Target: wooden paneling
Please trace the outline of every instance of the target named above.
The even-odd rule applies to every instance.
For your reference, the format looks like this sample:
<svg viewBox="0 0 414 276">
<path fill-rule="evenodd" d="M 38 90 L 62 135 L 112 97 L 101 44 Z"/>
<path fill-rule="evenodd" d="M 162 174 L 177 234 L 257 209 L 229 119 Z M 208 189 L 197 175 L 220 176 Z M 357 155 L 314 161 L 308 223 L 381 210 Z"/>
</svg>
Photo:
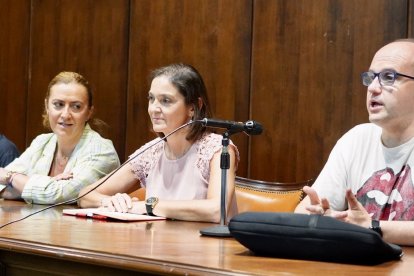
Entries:
<svg viewBox="0 0 414 276">
<path fill-rule="evenodd" d="M 414 38 L 414 0 L 409 0 L 408 3 L 408 28 L 407 37 Z"/>
<path fill-rule="evenodd" d="M 210 101 L 216 118 L 241 121 L 253 119 L 263 123 L 265 130 L 262 135 L 249 138 L 241 133 L 231 137 L 240 148 L 241 158 L 238 175 L 270 181 L 299 181 L 317 176 L 337 139 L 355 124 L 366 122 L 365 89 L 360 83 L 359 74 L 368 68 L 375 51 L 385 43 L 397 38 L 414 37 L 414 0 L 321 0 L 317 1 L 297 0 L 168 0 L 30 0 L 0 0 L 0 94 L 1 112 L 0 129 L 23 150 L 35 136 L 45 131 L 41 125 L 45 91 L 49 82 L 61 70 L 72 70 L 83 74 L 95 88 L 96 116 L 110 124 L 110 129 L 104 136 L 112 139 L 122 160 L 136 149 L 154 137 L 147 113 L 148 76 L 151 70 L 171 63 L 182 62 L 194 65 L 204 77 L 209 93 Z"/>
<path fill-rule="evenodd" d="M 365 88 L 360 84 L 359 73 L 368 68 L 373 55 L 378 48 L 388 41 L 405 36 L 407 21 L 407 4 L 405 0 L 391 1 L 386 0 L 370 1 L 355 0 L 339 1 L 291 1 L 287 0 L 271 1 L 255 0 L 254 7 L 251 102 L 253 117 L 264 123 L 266 131 L 259 139 L 252 139 L 251 164 L 262 164 L 257 166 L 251 166 L 251 177 L 260 179 L 284 181 L 297 181 L 316 177 L 337 139 L 353 125 L 367 121 L 365 105 Z"/>
<path fill-rule="evenodd" d="M 75 71 L 80 73 L 88 79 L 94 89 L 94 103 L 96 111 L 95 117 L 102 119 L 110 125 L 110 130 L 104 136 L 113 140 L 119 155 L 123 157 L 125 133 L 125 112 L 127 71 L 129 6 L 127 0 L 119 1 L 104 0 L 99 2 L 91 0 L 48 0 L 44 1 L 34 0 L 32 5 L 31 54 L 31 79 L 28 98 L 29 102 L 28 109 L 28 141 L 32 140 L 36 135 L 45 131 L 41 125 L 41 117 L 44 107 L 44 98 L 48 84 L 53 77 L 61 71 Z"/>
<path fill-rule="evenodd" d="M 203 77 L 206 84 L 213 111 L 216 117 L 231 120 L 247 120 L 249 116 L 249 86 L 252 1 L 212 0 L 176 0 L 172 1 L 154 0 L 132 1 L 131 14 L 131 26 L 127 123 L 126 153 L 130 154 L 137 148 L 154 137 L 150 130 L 151 126 L 147 115 L 147 97 L 149 88 L 148 77 L 150 71 L 158 67 L 173 63 L 182 62 L 190 64 L 197 68 Z M 245 175 L 247 166 L 247 137 L 241 134 L 231 137 L 238 145 L 242 158 L 238 172 Z"/>
<path fill-rule="evenodd" d="M 29 29 L 30 11 L 30 2 L 23 0 L 10 1 L 6 0 L 0 0 L 0 99 L 0 133 L 4 134 L 15 143 L 22 152 L 26 146 L 25 138 L 26 128 L 26 100 L 28 72 Z"/>
</svg>

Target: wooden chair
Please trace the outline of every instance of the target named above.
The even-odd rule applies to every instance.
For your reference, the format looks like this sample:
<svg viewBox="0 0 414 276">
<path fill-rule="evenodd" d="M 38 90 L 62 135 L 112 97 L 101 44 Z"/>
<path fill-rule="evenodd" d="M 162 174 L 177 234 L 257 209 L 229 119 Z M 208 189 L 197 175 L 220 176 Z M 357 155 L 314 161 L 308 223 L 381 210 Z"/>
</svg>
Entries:
<svg viewBox="0 0 414 276">
<path fill-rule="evenodd" d="M 302 189 L 305 185 L 310 186 L 313 184 L 313 180 L 291 183 L 270 182 L 250 179 L 236 176 L 235 187 L 235 194 L 239 213 L 250 211 L 251 212 L 263 212 L 267 211 L 274 212 L 293 212 L 299 202 L 303 199 L 304 193 Z"/>
</svg>

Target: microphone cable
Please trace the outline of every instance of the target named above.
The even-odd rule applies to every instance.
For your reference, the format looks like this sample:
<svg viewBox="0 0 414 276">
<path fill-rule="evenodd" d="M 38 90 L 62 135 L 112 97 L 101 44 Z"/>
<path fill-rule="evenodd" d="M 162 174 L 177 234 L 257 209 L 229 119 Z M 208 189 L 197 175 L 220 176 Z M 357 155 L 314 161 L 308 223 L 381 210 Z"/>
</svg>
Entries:
<svg viewBox="0 0 414 276">
<path fill-rule="evenodd" d="M 143 149 L 143 150 L 127 160 L 116 169 L 110 173 L 108 175 L 102 182 L 97 185 L 92 189 L 83 195 L 79 196 L 74 199 L 67 200 L 59 203 L 56 203 L 36 211 L 21 218 L 14 220 L 11 221 L 7 223 L 0 225 L 0 229 L 9 225 L 26 219 L 34 215 L 44 211 L 58 206 L 75 203 L 80 199 L 85 196 L 87 195 L 96 189 L 104 183 L 114 174 L 123 167 L 123 166 L 131 161 L 162 141 L 166 141 L 167 138 L 176 132 L 187 126 L 197 122 L 199 121 L 196 121 L 190 120 L 190 121 L 183 125 L 182 125 L 171 132 L 167 135 L 159 139 L 159 140 Z"/>
</svg>

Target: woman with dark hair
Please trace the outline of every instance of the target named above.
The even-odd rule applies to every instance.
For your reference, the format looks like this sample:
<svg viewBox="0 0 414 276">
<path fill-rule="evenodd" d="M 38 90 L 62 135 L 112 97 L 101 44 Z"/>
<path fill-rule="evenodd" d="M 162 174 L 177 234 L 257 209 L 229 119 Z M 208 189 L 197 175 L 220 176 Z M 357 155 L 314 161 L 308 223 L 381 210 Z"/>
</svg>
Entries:
<svg viewBox="0 0 414 276">
<path fill-rule="evenodd" d="M 97 207 L 105 207 L 113 211 L 155 215 L 180 220 L 220 222 L 220 194 L 221 176 L 220 161 L 222 136 L 212 133 L 199 123 L 192 123 L 164 139 L 164 137 L 192 120 L 198 120 L 211 116 L 210 108 L 205 86 L 201 76 L 193 66 L 182 64 L 173 64 L 153 71 L 151 86 L 148 95 L 148 112 L 152 123 L 153 131 L 157 133 L 159 137 L 148 143 L 131 155 L 128 163 L 108 179 L 99 181 L 81 191 L 85 196 L 79 200 L 79 205 L 84 208 Z M 233 201 L 235 172 L 239 158 L 236 146 L 231 143 L 229 147 L 230 159 L 230 167 L 228 174 L 227 191 L 229 218 L 237 211 Z M 136 190 L 138 181 L 146 190 L 146 201 L 141 201 L 130 197 L 127 193 Z M 106 181 L 90 193 L 87 193 L 104 181 Z M 155 145 L 145 151 L 150 145 Z"/>
<path fill-rule="evenodd" d="M 77 198 L 80 189 L 101 178 L 119 166 L 119 158 L 111 141 L 103 138 L 96 132 L 92 130 L 88 123 L 92 117 L 94 107 L 91 89 L 87 80 L 79 74 L 74 72 L 62 72 L 53 78 L 48 87 L 45 99 L 45 108 L 43 116 L 43 125 L 52 130 L 52 133 L 39 135 L 33 140 L 29 148 L 18 158 L 4 168 L 0 168 L 0 197 L 7 199 L 18 199 L 23 198 L 26 202 L 41 204 L 51 204 Z"/>
</svg>

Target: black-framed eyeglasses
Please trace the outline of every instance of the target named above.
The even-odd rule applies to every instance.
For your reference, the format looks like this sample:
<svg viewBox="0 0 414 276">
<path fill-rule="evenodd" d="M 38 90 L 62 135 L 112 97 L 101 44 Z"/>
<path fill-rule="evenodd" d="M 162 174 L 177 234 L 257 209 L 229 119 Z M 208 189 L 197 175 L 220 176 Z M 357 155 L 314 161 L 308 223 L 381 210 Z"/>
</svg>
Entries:
<svg viewBox="0 0 414 276">
<path fill-rule="evenodd" d="M 394 70 L 390 69 L 386 69 L 378 73 L 376 73 L 372 71 L 364 72 L 361 74 L 362 84 L 365 86 L 369 86 L 374 80 L 377 76 L 379 78 L 379 82 L 381 86 L 389 86 L 393 85 L 395 81 L 399 76 L 409 78 L 414 80 L 414 77 L 406 75 L 399 73 Z"/>
</svg>

